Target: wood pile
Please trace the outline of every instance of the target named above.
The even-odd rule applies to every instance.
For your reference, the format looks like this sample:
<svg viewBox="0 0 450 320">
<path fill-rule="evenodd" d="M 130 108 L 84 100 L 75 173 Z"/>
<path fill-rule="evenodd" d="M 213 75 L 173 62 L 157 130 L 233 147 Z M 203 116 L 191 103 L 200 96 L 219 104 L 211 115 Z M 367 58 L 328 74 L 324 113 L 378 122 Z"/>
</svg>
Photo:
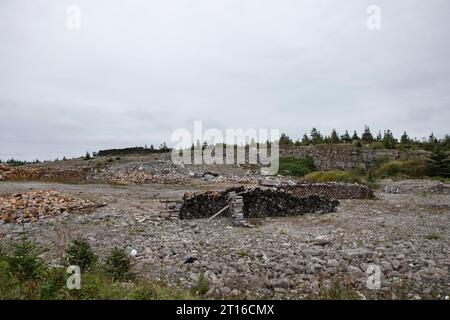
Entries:
<svg viewBox="0 0 450 320">
<path fill-rule="evenodd" d="M 300 215 L 306 213 L 318 213 L 333 212 L 339 204 L 338 200 L 333 200 L 325 196 L 314 195 L 300 196 L 292 192 L 280 189 L 268 189 L 237 187 L 228 189 L 222 192 L 212 191 L 198 194 L 186 193 L 183 198 L 183 204 L 180 209 L 180 219 L 190 219 L 211 217 L 223 208 L 228 205 L 228 197 L 229 193 L 234 192 L 243 198 L 243 212 L 245 218 L 254 217 L 279 216 Z M 222 215 L 229 216 L 232 214 L 233 210 L 229 210 Z"/>
<path fill-rule="evenodd" d="M 333 199 L 370 199 L 374 197 L 373 191 L 369 187 L 362 185 L 354 183 L 348 183 L 330 182 L 328 183 L 300 183 L 290 186 L 283 186 L 282 189 L 289 191 L 301 197 L 313 195 L 326 196 Z"/>
<path fill-rule="evenodd" d="M 74 169 L 39 168 L 27 167 L 15 167 L 0 165 L 0 181 L 10 181 L 33 180 L 53 181 L 64 180 L 72 180 L 81 181 L 86 179 L 87 172 L 88 168 Z"/>
<path fill-rule="evenodd" d="M 33 222 L 39 219 L 43 219 L 58 215 L 64 212 L 70 212 L 75 210 L 79 210 L 98 207 L 103 205 L 98 205 L 88 201 L 75 198 L 60 193 L 54 190 L 33 190 L 25 193 L 18 193 L 0 197 L 0 220 L 5 223 L 16 222 Z"/>
<path fill-rule="evenodd" d="M 2 165 L 0 165 L 0 181 L 15 180 L 36 180 L 40 178 L 43 174 L 43 170 L 36 168 L 23 168 L 13 167 Z"/>
<path fill-rule="evenodd" d="M 180 183 L 188 180 L 189 174 L 187 170 L 169 161 L 137 161 L 133 162 L 115 164 L 101 170 L 96 170 L 89 175 L 88 179 L 92 181 L 105 181 L 119 183 L 134 183 L 138 184 L 153 183 Z"/>
</svg>

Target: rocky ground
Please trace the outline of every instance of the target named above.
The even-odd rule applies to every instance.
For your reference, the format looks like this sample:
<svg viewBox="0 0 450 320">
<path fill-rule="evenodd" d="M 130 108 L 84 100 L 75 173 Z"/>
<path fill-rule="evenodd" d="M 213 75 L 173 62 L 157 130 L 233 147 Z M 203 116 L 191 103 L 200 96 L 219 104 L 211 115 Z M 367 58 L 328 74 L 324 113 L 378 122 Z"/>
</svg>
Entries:
<svg viewBox="0 0 450 320">
<path fill-rule="evenodd" d="M 208 295 L 212 297 L 260 297 L 291 299 L 325 296 L 335 291 L 335 298 L 373 298 L 444 299 L 450 295 L 450 185 L 434 181 L 416 180 L 394 181 L 383 181 L 373 200 L 341 200 L 337 212 L 324 214 L 310 214 L 293 217 L 277 217 L 252 219 L 253 228 L 233 227 L 228 218 L 189 220 L 166 219 L 162 213 L 166 205 L 162 200 L 180 200 L 186 191 L 222 190 L 230 185 L 219 184 L 171 186 L 154 184 L 137 186 L 65 184 L 29 182 L 0 182 L 0 196 L 35 189 L 50 189 L 95 203 L 108 203 L 90 213 L 74 211 L 24 224 L 0 222 L 0 236 L 2 243 L 17 237 L 23 228 L 31 236 L 50 249 L 45 255 L 53 264 L 57 264 L 68 241 L 80 235 L 87 238 L 100 255 L 115 246 L 138 250 L 133 262 L 133 269 L 143 276 L 167 280 L 171 283 L 189 287 L 196 284 L 202 272 L 211 286 Z M 380 287 L 373 283 L 367 270 L 381 270 Z M 386 194 L 383 190 L 386 185 L 399 191 Z M 339 286 L 340 290 L 327 290 Z"/>
</svg>

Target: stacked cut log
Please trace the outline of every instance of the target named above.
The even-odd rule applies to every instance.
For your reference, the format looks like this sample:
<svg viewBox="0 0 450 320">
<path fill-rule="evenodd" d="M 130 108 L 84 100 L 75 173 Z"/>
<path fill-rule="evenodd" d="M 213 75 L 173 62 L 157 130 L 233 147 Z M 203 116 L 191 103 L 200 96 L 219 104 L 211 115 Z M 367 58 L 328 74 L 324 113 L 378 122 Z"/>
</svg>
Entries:
<svg viewBox="0 0 450 320">
<path fill-rule="evenodd" d="M 187 182 L 190 173 L 184 168 L 169 161 L 133 161 L 135 162 L 113 164 L 102 170 L 95 170 L 88 175 L 88 180 L 95 181 L 105 181 L 117 183 L 134 183 L 138 184 L 155 183 L 169 183 L 167 184 Z"/>
<path fill-rule="evenodd" d="M 330 182 L 328 183 L 299 183 L 294 185 L 290 185 L 282 186 L 282 189 L 287 190 L 301 197 L 313 195 L 326 196 L 330 198 L 337 199 L 370 199 L 374 197 L 373 191 L 368 187 L 360 184 L 354 183 L 348 183 Z"/>
<path fill-rule="evenodd" d="M 72 180 L 81 181 L 86 179 L 88 168 L 72 169 L 43 168 L 25 167 L 15 167 L 0 165 L 0 181 L 9 181 L 32 180 Z"/>
<path fill-rule="evenodd" d="M 323 196 L 316 195 L 300 196 L 290 191 L 279 189 L 266 189 L 256 188 L 234 187 L 221 192 L 216 191 L 197 194 L 187 193 L 183 198 L 183 204 L 180 209 L 180 218 L 185 219 L 206 218 L 212 216 L 223 208 L 228 205 L 228 195 L 233 192 L 242 197 L 243 205 L 242 210 L 244 218 L 254 217 L 281 216 L 300 215 L 306 213 L 318 213 L 333 212 L 340 203 L 336 200 Z M 230 216 L 234 210 L 229 210 L 223 214 Z"/>
<path fill-rule="evenodd" d="M 20 168 L 1 165 L 0 166 L 0 181 L 11 180 L 37 180 L 41 178 L 43 174 L 43 170 L 36 168 Z"/>
<path fill-rule="evenodd" d="M 75 198 L 62 194 L 54 190 L 49 190 L 45 191 L 39 190 L 33 190 L 25 193 L 19 193 L 6 196 L 0 196 L 0 220 L 5 223 L 14 222 L 33 222 L 39 219 L 43 219 L 58 215 L 64 212 L 70 212 L 76 210 L 91 209 L 104 205 L 102 204 L 98 205 L 88 201 Z"/>
</svg>

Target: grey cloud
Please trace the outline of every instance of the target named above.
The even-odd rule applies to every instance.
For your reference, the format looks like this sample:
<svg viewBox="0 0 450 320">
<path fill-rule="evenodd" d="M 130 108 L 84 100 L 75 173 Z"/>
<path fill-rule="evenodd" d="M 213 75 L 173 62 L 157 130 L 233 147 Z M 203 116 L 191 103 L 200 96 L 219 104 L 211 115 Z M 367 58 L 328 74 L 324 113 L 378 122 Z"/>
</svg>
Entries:
<svg viewBox="0 0 450 320">
<path fill-rule="evenodd" d="M 303 0 L 247 0 L 101 1 L 4 0 L 0 4 L 0 160 L 13 156 L 28 159 L 79 155 L 88 150 L 168 142 L 172 131 L 178 128 L 192 129 L 194 120 L 203 120 L 205 127 L 226 128 L 278 128 L 296 138 L 314 126 L 327 133 L 334 127 L 341 132 L 354 129 L 361 131 L 366 123 L 374 132 L 390 127 L 398 136 L 406 128 L 412 136 L 423 137 L 432 131 L 441 136 L 448 133 L 450 92 L 450 47 L 448 39 L 450 3 L 446 0 L 424 1 L 414 0 L 376 1 L 382 11 L 382 30 L 372 32 L 366 28 L 366 9 L 373 1 Z M 65 27 L 67 5 L 79 4 L 82 11 L 82 30 L 70 31 Z"/>
</svg>

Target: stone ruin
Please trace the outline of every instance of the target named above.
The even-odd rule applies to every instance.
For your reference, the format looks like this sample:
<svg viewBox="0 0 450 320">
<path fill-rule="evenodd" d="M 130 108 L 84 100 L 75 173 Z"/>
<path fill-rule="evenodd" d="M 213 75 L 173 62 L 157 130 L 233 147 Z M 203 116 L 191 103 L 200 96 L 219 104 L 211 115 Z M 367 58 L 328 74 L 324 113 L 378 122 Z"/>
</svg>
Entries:
<svg viewBox="0 0 450 320">
<path fill-rule="evenodd" d="M 250 188 L 242 187 L 234 187 L 221 192 L 219 191 L 211 191 L 203 193 L 185 193 L 182 204 L 179 210 L 179 219 L 191 219 L 210 218 L 220 212 L 224 216 L 230 217 L 235 224 L 245 225 L 245 218 L 251 218 L 273 216 L 290 216 L 301 215 L 307 213 L 321 213 L 334 212 L 339 204 L 337 200 L 321 195 L 314 195 L 300 196 L 290 191 L 277 188 L 264 189 L 257 187 Z"/>
</svg>

